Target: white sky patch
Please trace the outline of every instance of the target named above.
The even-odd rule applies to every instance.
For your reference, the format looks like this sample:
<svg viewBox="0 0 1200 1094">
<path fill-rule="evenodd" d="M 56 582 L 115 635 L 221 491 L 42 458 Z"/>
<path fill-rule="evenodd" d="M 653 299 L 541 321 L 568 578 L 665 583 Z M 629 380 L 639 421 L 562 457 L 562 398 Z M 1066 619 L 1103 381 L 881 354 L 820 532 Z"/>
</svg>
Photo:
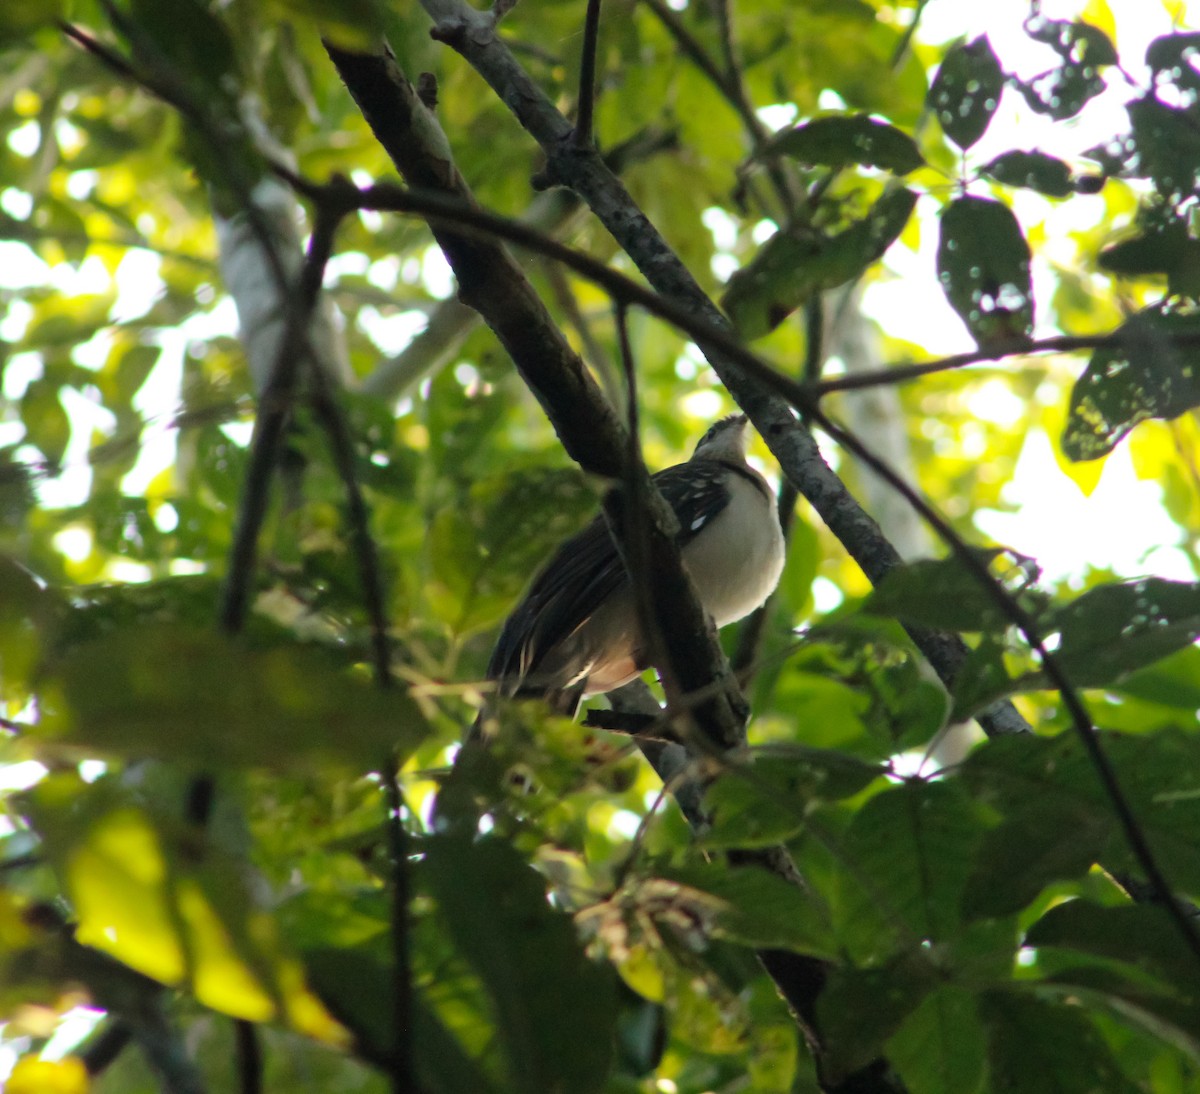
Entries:
<svg viewBox="0 0 1200 1094">
<path fill-rule="evenodd" d="M 1150 574 L 1189 581 L 1196 579 L 1185 554 L 1176 547 L 1180 531 L 1164 510 L 1158 483 L 1137 478 L 1127 445 L 1121 445 L 1107 457 L 1099 485 L 1086 498 L 1074 483 L 1057 470 L 1049 438 L 1039 430 L 1029 434 L 1012 479 L 1001 492 L 1004 499 L 1020 506 L 1014 513 L 983 509 L 976 513 L 976 525 L 995 542 L 1036 558 L 1048 581 L 1081 578 L 1089 568 L 1110 568 L 1129 577 Z"/>
<path fill-rule="evenodd" d="M 43 284 L 48 279 L 50 267 L 24 244 L 0 240 L 0 288 L 17 290 Z M 0 209 L 9 214 L 15 216 L 8 196 L 18 192 L 9 190 L 0 195 Z M 25 307 L 30 307 L 23 301 L 14 301 L 7 306 L 10 310 L 18 303 Z"/>
<path fill-rule="evenodd" d="M 455 291 L 455 277 L 441 249 L 434 244 L 426 250 L 421 263 L 421 282 L 433 296 L 439 299 L 449 298 Z"/>
<path fill-rule="evenodd" d="M 40 141 L 40 127 L 37 121 L 31 120 L 11 130 L 6 139 L 9 148 L 19 156 L 30 157 L 37 151 Z"/>
<path fill-rule="evenodd" d="M 684 395 L 680 402 L 682 408 L 687 414 L 700 419 L 714 419 L 720 414 L 724 404 L 723 398 L 717 390 L 710 388 L 703 388 L 690 391 Z"/>
<path fill-rule="evenodd" d="M 403 351 L 428 324 L 428 315 L 415 309 L 384 316 L 375 307 L 367 306 L 360 309 L 358 315 L 358 324 L 377 347 L 385 354 L 394 355 Z"/>
<path fill-rule="evenodd" d="M 153 252 L 139 248 L 129 250 L 122 258 L 115 272 L 114 279 L 117 290 L 117 299 L 111 314 L 114 322 L 127 322 L 146 314 L 162 292 L 161 271 L 161 257 Z"/>
<path fill-rule="evenodd" d="M 28 760 L 9 764 L 0 765 L 0 792 L 17 792 L 26 790 L 35 785 L 48 773 L 48 769 L 38 761 Z"/>
</svg>

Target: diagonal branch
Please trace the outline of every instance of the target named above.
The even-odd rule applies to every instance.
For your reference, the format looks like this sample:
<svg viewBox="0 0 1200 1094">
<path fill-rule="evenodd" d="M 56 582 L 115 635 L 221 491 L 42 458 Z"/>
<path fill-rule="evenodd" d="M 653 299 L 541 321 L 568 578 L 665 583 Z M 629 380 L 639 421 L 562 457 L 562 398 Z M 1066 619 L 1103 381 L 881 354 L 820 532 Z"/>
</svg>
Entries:
<svg viewBox="0 0 1200 1094">
<path fill-rule="evenodd" d="M 575 147 L 569 138 L 572 127 L 498 37 L 490 19 L 458 0 L 422 0 L 422 5 L 435 22 L 430 34 L 454 48 L 475 68 L 539 144 L 547 157 L 547 176 L 577 191 L 655 290 L 668 301 L 716 330 L 728 332 L 730 325 L 595 150 Z M 875 585 L 903 560 L 823 458 L 811 433 L 798 421 L 786 401 L 744 366 L 744 360 L 728 352 L 727 342 L 708 339 L 696 341 L 716 373 L 758 429 L 789 480 L 810 503 Z M 966 648 L 959 638 L 912 629 L 910 635 L 944 681 L 952 681 L 965 658 Z M 1009 703 L 980 714 L 980 723 L 988 733 L 1011 732 L 1023 722 Z"/>
<path fill-rule="evenodd" d="M 587 471 L 624 480 L 627 465 L 626 432 L 599 386 L 553 322 L 545 306 L 499 237 L 461 230 L 462 223 L 484 216 L 454 164 L 444 133 L 388 50 L 358 54 L 327 44 L 326 49 L 378 139 L 409 184 L 426 189 L 434 205 L 464 213 L 465 217 L 426 218 L 459 282 L 459 298 L 478 310 L 510 355 L 527 385 L 542 405 L 568 453 Z M 673 537 L 671 512 L 651 486 L 648 509 L 652 519 L 644 531 L 658 567 L 658 579 L 676 589 L 677 598 L 659 619 L 672 663 L 656 665 L 668 680 L 677 678 L 686 692 L 701 691 L 705 699 L 688 707 L 706 739 L 721 744 L 744 736 L 743 703 L 680 559 Z M 347 185 L 334 188 L 313 187 L 292 176 L 289 180 L 315 200 L 343 199 L 346 210 L 362 207 L 362 193 Z M 394 194 L 397 188 L 382 186 L 367 191 Z M 534 238 L 545 240 L 544 234 L 525 228 Z"/>
</svg>

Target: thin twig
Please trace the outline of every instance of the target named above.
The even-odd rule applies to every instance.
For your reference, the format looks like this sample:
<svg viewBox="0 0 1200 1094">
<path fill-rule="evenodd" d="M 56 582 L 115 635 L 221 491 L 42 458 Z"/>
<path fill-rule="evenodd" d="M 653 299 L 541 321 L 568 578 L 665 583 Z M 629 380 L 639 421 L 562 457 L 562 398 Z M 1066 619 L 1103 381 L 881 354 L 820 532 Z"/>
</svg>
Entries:
<svg viewBox="0 0 1200 1094">
<path fill-rule="evenodd" d="M 580 78 L 576 120 L 571 140 L 578 146 L 585 147 L 593 143 L 593 124 L 596 90 L 596 61 L 598 46 L 601 0 L 588 0 L 585 17 L 580 69 Z"/>
<path fill-rule="evenodd" d="M 239 1094 L 263 1094 L 263 1059 L 256 1024 L 244 1019 L 236 1019 L 234 1023 L 236 1060 Z"/>
<path fill-rule="evenodd" d="M 819 399 L 835 392 L 859 390 L 879 386 L 894 385 L 914 379 L 987 361 L 999 361 L 1010 357 L 1027 356 L 1051 353 L 1070 353 L 1110 347 L 1119 343 L 1121 332 L 1117 330 L 1095 335 L 1061 335 L 1038 340 L 1018 339 L 999 341 L 976 349 L 926 362 L 909 362 L 887 365 L 881 368 L 820 381 L 806 386 L 805 399 Z M 1200 332 L 1182 332 L 1172 337 L 1172 341 L 1182 344 L 1200 341 Z"/>
<path fill-rule="evenodd" d="M 287 294 L 288 312 L 272 372 L 261 397 L 229 560 L 220 613 L 221 625 L 230 634 L 241 632 L 248 608 L 259 535 L 268 507 L 270 478 L 275 470 L 300 381 L 300 363 L 304 359 L 310 321 L 315 309 L 343 209 L 318 205 L 313 231 L 295 292 Z"/>
<path fill-rule="evenodd" d="M 421 1094 L 424 1088 L 418 1082 L 414 1051 L 409 907 L 410 902 L 408 834 L 404 822 L 404 801 L 398 778 L 396 760 L 393 756 L 381 771 L 387 820 L 386 825 L 391 871 L 390 930 L 393 966 L 392 983 L 392 1055 L 388 1067 L 393 1094 Z"/>
</svg>

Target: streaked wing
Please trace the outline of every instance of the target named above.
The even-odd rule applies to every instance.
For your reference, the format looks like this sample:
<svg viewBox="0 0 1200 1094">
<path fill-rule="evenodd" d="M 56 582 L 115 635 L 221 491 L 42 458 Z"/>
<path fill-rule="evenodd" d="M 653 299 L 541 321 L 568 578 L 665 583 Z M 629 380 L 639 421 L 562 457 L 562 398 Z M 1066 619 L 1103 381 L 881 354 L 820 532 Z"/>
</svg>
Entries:
<svg viewBox="0 0 1200 1094">
<path fill-rule="evenodd" d="M 489 679 L 516 681 L 535 674 L 545 655 L 578 628 L 629 579 L 603 517 L 599 516 L 581 531 L 563 543 L 535 579 L 522 601 L 507 619 L 492 654 L 487 671 Z M 680 524 L 679 542 L 682 547 L 728 504 L 729 495 L 723 481 L 728 472 L 720 463 L 696 460 L 661 471 L 653 477 L 656 485 L 674 511 Z"/>
</svg>

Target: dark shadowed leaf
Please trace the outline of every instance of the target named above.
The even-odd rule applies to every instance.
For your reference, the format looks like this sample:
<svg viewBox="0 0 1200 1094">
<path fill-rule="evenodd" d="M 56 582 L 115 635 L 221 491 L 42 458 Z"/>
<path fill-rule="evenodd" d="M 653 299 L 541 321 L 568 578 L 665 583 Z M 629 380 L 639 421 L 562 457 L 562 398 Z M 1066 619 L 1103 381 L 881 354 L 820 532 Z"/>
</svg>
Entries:
<svg viewBox="0 0 1200 1094">
<path fill-rule="evenodd" d="M 982 136 L 998 106 L 1004 83 L 1004 74 L 986 36 L 981 36 L 968 43 L 958 43 L 947 52 L 930 89 L 927 101 L 947 136 L 962 149 L 970 148 Z"/>
<path fill-rule="evenodd" d="M 204 766 L 247 766 L 298 771 L 329 763 L 357 769 L 377 765 L 396 748 L 406 755 L 430 732 L 426 720 L 406 691 L 398 688 L 385 692 L 341 670 L 326 653 L 311 647 L 252 649 L 214 632 L 167 625 L 138 626 L 136 622 L 68 651 L 47 679 L 47 709 L 37 740 L 48 752 L 86 749 L 132 757 L 160 757 Z"/>
<path fill-rule="evenodd" d="M 1064 197 L 1075 191 L 1070 167 L 1061 160 L 1038 151 L 1012 151 L 998 156 L 981 169 L 981 173 L 1009 186 L 1027 188 L 1052 197 Z"/>
<path fill-rule="evenodd" d="M 884 1042 L 896 1032 L 938 983 L 938 972 L 919 954 L 904 954 L 884 968 L 864 969 L 842 966 L 834 969 L 818 998 L 818 1019 L 827 1043 L 826 1063 L 833 1078 L 845 1075 L 864 1067 L 881 1054 Z"/>
<path fill-rule="evenodd" d="M 1118 330 L 1115 344 L 1097 349 L 1074 387 L 1062 442 L 1063 452 L 1072 460 L 1091 460 L 1107 454 L 1136 424 L 1150 418 L 1171 419 L 1200 404 L 1200 314 L 1156 308 L 1135 315 Z"/>
<path fill-rule="evenodd" d="M 876 960 L 890 951 L 892 941 L 914 937 L 937 942 L 951 937 L 958 928 L 960 902 L 983 828 L 968 796 L 959 784 L 914 779 L 873 796 L 856 814 L 841 843 L 839 918 L 844 945 L 861 961 Z"/>
<path fill-rule="evenodd" d="M 782 841 L 802 828 L 807 808 L 816 800 L 838 800 L 856 794 L 884 773 L 884 768 L 844 753 L 801 746 L 775 746 L 756 752 L 750 765 L 729 769 L 716 780 L 706 795 L 706 807 L 711 822 L 703 837 L 704 844 L 715 847 L 764 846 Z"/>
<path fill-rule="evenodd" d="M 1132 277 L 1163 275 L 1167 277 L 1168 291 L 1173 295 L 1200 296 L 1200 242 L 1192 238 L 1185 225 L 1176 221 L 1170 221 L 1141 235 L 1121 241 L 1103 250 L 1098 257 L 1099 266 L 1119 276 Z"/>
<path fill-rule="evenodd" d="M 1196 960 L 1181 937 L 1178 925 L 1163 908 L 1148 904 L 1120 906 L 1102 906 L 1085 899 L 1075 899 L 1055 906 L 1030 927 L 1025 938 L 1025 945 L 1036 947 L 1058 947 L 1133 965 L 1144 974 L 1155 978 L 1178 993 L 1180 1001 L 1187 1000 L 1193 1005 L 1200 1001 L 1200 984 L 1195 973 Z"/>
<path fill-rule="evenodd" d="M 1067 605 L 1046 613 L 1041 622 L 1045 634 L 1059 634 L 1056 659 L 1074 682 L 1082 686 L 1102 686 L 1116 682 L 1129 673 L 1192 644 L 1200 634 L 1200 584 L 1149 578 L 1131 582 L 1103 585 L 1092 588 Z"/>
<path fill-rule="evenodd" d="M 1033 303 L 1029 248 L 1016 217 L 1004 204 L 988 199 L 966 196 L 954 199 L 942 215 L 937 256 L 937 272 L 947 299 L 980 344 L 1012 341 L 1030 336 L 1033 325 Z"/>
<path fill-rule="evenodd" d="M 808 954 L 832 958 L 838 953 L 828 919 L 812 895 L 761 868 L 718 866 L 714 864 L 686 866 L 659 873 L 658 879 L 681 887 L 680 899 L 693 902 L 696 917 L 714 936 L 758 948 L 789 949 Z"/>
<path fill-rule="evenodd" d="M 897 567 L 890 571 L 866 602 L 865 609 L 873 613 L 893 616 L 905 622 L 939 629 L 968 632 L 984 632 L 1007 626 L 1007 619 L 997 604 L 995 596 L 984 579 L 955 555 L 941 560 L 920 560 Z M 1002 548 L 973 550 L 979 563 L 986 568 L 1006 553 Z"/>
<path fill-rule="evenodd" d="M 760 152 L 760 156 L 785 155 L 806 164 L 839 168 L 854 164 L 880 168 L 902 175 L 917 169 L 924 161 L 913 138 L 891 125 L 874 119 L 867 115 L 847 115 L 820 118 L 775 135 Z"/>
<path fill-rule="evenodd" d="M 1196 64 L 1200 51 L 1200 33 L 1179 33 L 1162 36 L 1153 40 L 1147 48 L 1145 56 L 1146 66 L 1152 70 L 1156 84 L 1163 82 L 1174 85 L 1182 90 L 1200 91 L 1200 71 Z"/>
<path fill-rule="evenodd" d="M 1079 1008 L 1052 1005 L 1013 993 L 994 991 L 982 995 L 980 1012 L 987 1029 L 989 1062 L 993 1089 L 1009 1091 L 1053 1091 L 1057 1094 L 1096 1094 L 1101 1091 L 1125 1094 L 1134 1089 L 1118 1067 L 1104 1038 Z"/>
<path fill-rule="evenodd" d="M 721 302 L 743 338 L 754 339 L 770 332 L 814 293 L 833 288 L 855 278 L 882 255 L 901 233 L 915 206 L 916 194 L 904 188 L 884 194 L 864 219 L 835 235 L 825 236 L 810 229 L 786 228 L 769 238 L 750 263 L 731 277 Z"/>
<path fill-rule="evenodd" d="M 1139 870 L 1096 772 L 1073 733 L 1047 740 L 1030 736 L 991 739 L 968 757 L 960 772 L 976 801 L 996 809 L 1002 819 L 988 834 L 970 881 L 965 904 L 969 914 L 1004 915 L 1027 902 L 1050 881 L 1077 877 L 1093 862 L 1101 862 L 1110 870 Z M 1183 894 L 1200 894 L 1200 737 L 1177 729 L 1164 729 L 1151 736 L 1103 733 L 1098 737 L 1142 830 L 1170 884 Z"/>
<path fill-rule="evenodd" d="M 886 1044 L 886 1055 L 899 1071 L 910 1094 L 973 1094 L 982 1084 L 986 1054 L 986 1037 L 978 1013 L 975 994 L 963 988 L 951 985 L 934 989 L 908 1017 Z"/>
<path fill-rule="evenodd" d="M 357 1050 L 379 1067 L 389 1067 L 395 1059 L 395 972 L 381 961 L 373 948 L 321 948 L 305 953 L 305 966 L 311 986 L 332 1013 L 355 1037 Z M 413 1014 L 412 1044 L 418 1074 L 430 1094 L 490 1094 L 498 1089 L 466 1053 L 463 1047 L 418 994 L 409 999 Z"/>
<path fill-rule="evenodd" d="M 1087 102 L 1105 89 L 1105 83 L 1098 73 L 1099 67 L 1118 63 L 1118 57 L 1110 40 L 1103 31 L 1086 23 L 1051 20 L 1036 14 L 1026 22 L 1026 30 L 1030 37 L 1049 46 L 1059 54 L 1061 64 L 1027 82 L 1016 82 L 1031 109 L 1060 121 L 1069 118 L 1079 112 Z"/>
<path fill-rule="evenodd" d="M 451 837 L 436 837 L 426 842 L 425 874 L 436 897 L 442 921 L 494 1000 L 498 1033 L 503 1042 L 514 1090 L 559 1090 L 567 1094 L 602 1090 L 611 1060 L 616 1004 L 611 972 L 586 958 L 569 917 L 553 909 L 546 899 L 544 881 L 510 846 L 494 838 L 472 842 Z"/>
<path fill-rule="evenodd" d="M 1179 200 L 1195 191 L 1200 180 L 1200 131 L 1197 127 L 1197 112 L 1195 106 L 1184 108 L 1171 106 L 1150 95 L 1131 103 L 1127 106 L 1138 156 L 1138 174 L 1152 179 L 1160 192 L 1172 200 Z"/>
</svg>

